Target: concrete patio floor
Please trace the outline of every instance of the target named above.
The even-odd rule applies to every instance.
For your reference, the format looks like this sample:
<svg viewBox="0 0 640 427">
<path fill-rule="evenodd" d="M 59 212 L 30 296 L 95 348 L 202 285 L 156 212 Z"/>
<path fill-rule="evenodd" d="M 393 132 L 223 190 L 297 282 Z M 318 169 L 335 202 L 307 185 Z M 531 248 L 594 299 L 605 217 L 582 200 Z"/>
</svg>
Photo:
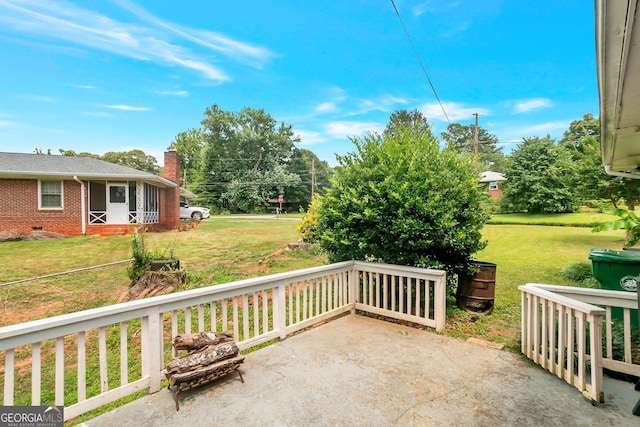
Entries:
<svg viewBox="0 0 640 427">
<path fill-rule="evenodd" d="M 640 396 L 634 389 L 634 384 L 605 378 L 605 403 L 594 407 L 574 388 L 536 366 L 522 356 L 400 325 L 356 315 L 349 315 L 249 354 L 241 369 L 245 382 L 241 382 L 235 373 L 213 383 L 180 395 L 180 411 L 175 410 L 173 394 L 165 389 L 80 424 L 89 427 L 160 426 L 353 426 L 512 426 L 623 426 L 640 425 L 640 417 L 632 416 L 632 408 Z"/>
</svg>

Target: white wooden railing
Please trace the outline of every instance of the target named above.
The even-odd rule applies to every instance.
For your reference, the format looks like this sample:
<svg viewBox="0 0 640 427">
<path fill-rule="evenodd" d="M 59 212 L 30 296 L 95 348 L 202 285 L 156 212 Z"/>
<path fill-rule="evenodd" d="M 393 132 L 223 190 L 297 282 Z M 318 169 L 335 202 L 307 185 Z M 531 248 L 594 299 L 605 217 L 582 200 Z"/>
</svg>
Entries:
<svg viewBox="0 0 640 427">
<path fill-rule="evenodd" d="M 633 364 L 631 332 L 631 310 L 638 307 L 637 293 L 629 292 L 537 284 L 529 284 L 519 287 L 522 293 L 522 325 L 521 332 L 522 352 L 534 362 L 577 388 L 594 403 L 600 403 L 604 400 L 603 379 L 603 368 L 622 373 L 640 376 L 640 365 Z M 616 321 L 612 319 L 612 310 L 615 306 L 623 309 L 623 342 L 622 357 L 616 357 L 614 351 L 613 326 Z"/>
<path fill-rule="evenodd" d="M 231 330 L 241 350 L 269 342 L 347 312 L 363 311 L 418 323 L 443 330 L 445 320 L 445 273 L 441 271 L 352 261 L 250 279 L 149 298 L 0 328 L 0 360 L 4 359 L 2 398 L 4 405 L 65 405 L 65 419 L 69 419 L 140 391 L 157 392 L 161 386 L 163 365 L 175 356 L 171 349 L 172 337 L 180 333 Z"/>
</svg>

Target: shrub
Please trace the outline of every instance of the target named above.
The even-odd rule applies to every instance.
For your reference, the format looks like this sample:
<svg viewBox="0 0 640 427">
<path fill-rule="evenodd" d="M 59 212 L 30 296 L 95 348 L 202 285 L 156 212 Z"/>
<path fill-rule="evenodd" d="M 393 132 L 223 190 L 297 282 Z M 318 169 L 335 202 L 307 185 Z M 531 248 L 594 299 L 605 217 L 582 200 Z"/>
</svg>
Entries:
<svg viewBox="0 0 640 427">
<path fill-rule="evenodd" d="M 588 277 L 581 281 L 581 286 L 587 288 L 600 289 L 601 287 L 601 283 L 594 277 Z"/>
<path fill-rule="evenodd" d="M 318 208 L 319 200 L 317 196 L 315 195 L 307 211 L 297 227 L 297 233 L 306 243 L 314 243 L 318 240 L 316 235 L 319 223 L 319 217 Z"/>
<path fill-rule="evenodd" d="M 619 216 L 618 220 L 602 223 L 593 228 L 592 232 L 597 232 L 624 229 L 625 231 L 625 247 L 634 247 L 640 240 L 640 217 L 635 212 L 624 209 L 611 209 L 604 212 L 611 215 Z"/>
<path fill-rule="evenodd" d="M 563 271 L 563 275 L 567 278 L 573 281 L 578 282 L 583 282 L 585 279 L 593 277 L 592 267 L 591 263 L 587 262 L 577 262 L 572 264 Z"/>
<path fill-rule="evenodd" d="M 140 278 L 145 271 L 149 270 L 151 261 L 153 256 L 145 247 L 144 237 L 138 233 L 137 228 L 134 228 L 132 235 L 132 256 L 133 258 L 131 266 L 127 270 L 128 277 L 132 280 L 136 280 Z"/>
<path fill-rule="evenodd" d="M 447 148 L 442 149 L 430 132 L 409 127 L 400 127 L 383 135 L 371 134 L 352 139 L 357 151 L 337 158 L 339 163 L 334 180 L 334 185 L 322 198 L 319 207 L 320 218 L 318 228 L 319 239 L 331 262 L 354 259 L 423 267 L 441 268 L 453 273 L 467 273 L 472 262 L 472 255 L 487 245 L 481 238 L 481 230 L 488 217 L 481 205 L 488 197 L 478 186 L 472 157 Z"/>
</svg>

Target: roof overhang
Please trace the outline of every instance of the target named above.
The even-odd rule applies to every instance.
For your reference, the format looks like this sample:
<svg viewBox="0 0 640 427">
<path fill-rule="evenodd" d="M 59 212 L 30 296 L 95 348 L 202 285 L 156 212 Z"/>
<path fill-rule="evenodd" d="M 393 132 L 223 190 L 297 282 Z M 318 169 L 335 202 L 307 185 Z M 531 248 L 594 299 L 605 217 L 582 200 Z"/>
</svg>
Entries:
<svg viewBox="0 0 640 427">
<path fill-rule="evenodd" d="M 21 179 L 55 179 L 66 180 L 79 179 L 83 181 L 95 180 L 120 181 L 141 181 L 162 188 L 168 188 L 177 187 L 176 183 L 166 178 L 150 174 L 144 177 L 132 175 L 95 173 L 97 174 L 65 174 L 58 172 L 32 172 L 28 171 L 22 172 L 17 172 L 13 171 L 10 173 L 4 173 L 0 172 L 0 178 Z"/>
<path fill-rule="evenodd" d="M 640 14 L 638 0 L 595 0 L 596 33 L 596 50 L 600 108 L 601 136 L 601 147 L 603 164 L 608 173 L 627 175 L 640 179 Z"/>
<path fill-rule="evenodd" d="M 180 196 L 185 198 L 186 199 L 190 199 L 197 198 L 197 195 L 181 187 L 180 190 Z"/>
</svg>

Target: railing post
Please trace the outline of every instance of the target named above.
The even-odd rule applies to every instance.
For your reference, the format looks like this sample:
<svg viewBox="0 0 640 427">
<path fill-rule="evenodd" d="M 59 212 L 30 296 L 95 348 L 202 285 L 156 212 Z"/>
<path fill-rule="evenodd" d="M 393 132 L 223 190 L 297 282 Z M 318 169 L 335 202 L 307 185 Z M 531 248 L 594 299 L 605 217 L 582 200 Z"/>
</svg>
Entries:
<svg viewBox="0 0 640 427">
<path fill-rule="evenodd" d="M 604 391 L 602 357 L 602 315 L 589 315 L 590 330 L 591 375 L 591 388 L 592 386 L 591 397 L 595 403 L 604 403 Z"/>
<path fill-rule="evenodd" d="M 148 389 L 149 394 L 160 391 L 161 374 L 163 358 L 162 337 L 162 327 L 161 316 L 156 309 L 152 309 L 149 314 L 141 319 L 142 338 L 141 342 L 142 372 L 143 377 L 149 377 L 150 381 Z"/>
<path fill-rule="evenodd" d="M 528 308 L 529 295 L 528 295 L 527 291 L 523 289 L 521 292 L 521 352 L 526 355 L 529 355 L 528 351 L 529 345 L 528 339 L 529 335 L 529 329 L 531 326 L 529 323 L 529 318 L 530 314 Z"/>
<path fill-rule="evenodd" d="M 273 305 L 274 303 L 273 314 L 274 317 L 273 322 L 273 326 L 279 333 L 279 339 L 283 341 L 286 337 L 286 300 L 285 285 L 279 285 L 273 295 Z"/>
<path fill-rule="evenodd" d="M 358 291 L 359 273 L 354 263 L 353 267 L 348 273 L 348 279 L 349 299 L 349 303 L 351 306 L 351 314 L 355 314 L 355 310 L 356 304 L 358 297 Z"/>
<path fill-rule="evenodd" d="M 434 282 L 434 318 L 436 325 L 435 330 L 440 332 L 444 331 L 446 318 L 446 275 L 442 275 L 438 280 Z"/>
</svg>

